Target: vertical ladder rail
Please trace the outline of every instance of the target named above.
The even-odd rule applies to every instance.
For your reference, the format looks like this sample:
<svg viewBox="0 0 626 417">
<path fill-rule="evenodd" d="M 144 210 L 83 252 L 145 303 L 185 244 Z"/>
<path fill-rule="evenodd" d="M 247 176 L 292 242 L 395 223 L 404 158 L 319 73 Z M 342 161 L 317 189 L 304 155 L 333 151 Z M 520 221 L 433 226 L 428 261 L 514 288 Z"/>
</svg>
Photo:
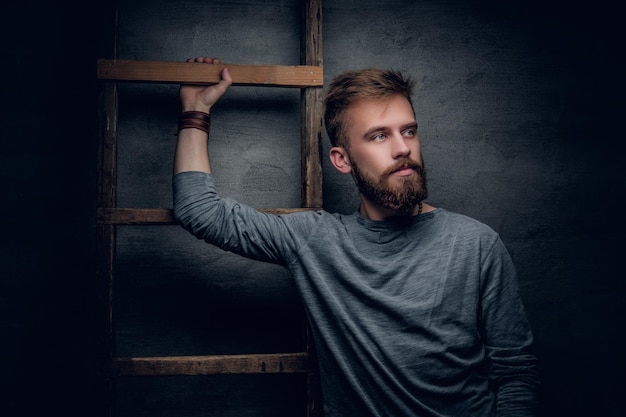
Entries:
<svg viewBox="0 0 626 417">
<path fill-rule="evenodd" d="M 97 321 L 97 356 L 96 371 L 98 376 L 97 397 L 97 416 L 107 417 L 111 416 L 111 410 L 113 383 L 111 379 L 105 376 L 108 365 L 114 355 L 113 298 L 113 287 L 116 240 L 116 224 L 99 224 L 96 229 L 97 272 L 96 279 Z M 114 156 L 116 152 L 117 84 L 113 82 L 103 86 L 101 99 L 104 110 L 102 123 L 106 124 L 104 131 L 100 133 L 102 139 L 99 148 L 99 161 L 101 167 L 99 171 L 99 207 L 109 208 L 114 206 L 116 194 L 115 184 L 117 165 Z"/>
<path fill-rule="evenodd" d="M 105 375 L 106 369 L 114 355 L 115 348 L 113 318 L 113 288 L 116 242 L 116 226 L 112 224 L 97 223 L 96 228 L 96 273 L 94 286 L 96 294 L 96 336 L 95 368 L 96 373 L 95 400 L 95 417 L 111 417 L 113 400 L 113 379 Z M 116 207 L 117 192 L 117 151 L 118 95 L 117 82 L 99 83 L 98 141 L 97 170 L 97 207 L 107 209 Z M 98 52 L 101 57 L 117 58 L 118 48 L 118 25 L 119 7 L 117 1 L 100 3 Z"/>
<path fill-rule="evenodd" d="M 321 149 L 323 110 L 322 102 L 323 98 L 323 92 L 321 88 L 314 88 L 308 87 L 301 90 L 301 156 L 302 171 L 301 176 L 303 184 L 302 189 L 302 207 L 311 208 L 322 208 L 323 199 Z M 322 0 L 306 0 L 303 5 L 303 10 L 301 42 L 301 65 L 307 65 L 323 67 L 322 18 Z M 306 410 L 307 417 L 317 417 L 322 415 L 322 410 L 319 374 L 317 371 L 308 371 L 306 378 L 307 399 Z M 315 357 L 314 346 L 309 324 L 305 316 L 304 325 L 306 350 L 312 358 Z"/>
<path fill-rule="evenodd" d="M 322 117 L 323 108 L 322 103 L 322 89 L 309 87 L 301 89 L 301 119 L 302 179 L 303 183 L 302 192 L 302 207 L 311 208 L 322 208 L 322 178 L 321 155 Z M 321 0 L 305 0 L 303 7 L 303 26 L 301 38 L 301 65 L 306 65 L 323 67 L 322 24 L 322 7 Z M 324 84 L 322 79 L 319 84 Z"/>
</svg>

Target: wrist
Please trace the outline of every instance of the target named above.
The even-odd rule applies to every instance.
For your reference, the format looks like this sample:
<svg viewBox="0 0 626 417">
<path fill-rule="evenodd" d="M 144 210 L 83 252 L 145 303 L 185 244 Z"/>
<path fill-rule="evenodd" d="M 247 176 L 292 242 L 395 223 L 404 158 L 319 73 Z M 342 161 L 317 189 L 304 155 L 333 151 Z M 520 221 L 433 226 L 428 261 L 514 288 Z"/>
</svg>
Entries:
<svg viewBox="0 0 626 417">
<path fill-rule="evenodd" d="M 181 111 L 182 113 L 186 112 L 195 111 L 210 114 L 211 107 L 192 105 L 188 106 L 183 106 Z"/>
<path fill-rule="evenodd" d="M 184 111 L 179 115 L 178 122 L 178 131 L 191 128 L 200 130 L 204 132 L 208 135 L 210 130 L 210 115 L 208 112 L 196 111 Z"/>
<path fill-rule="evenodd" d="M 184 100 L 181 102 L 182 112 L 195 111 L 197 111 L 205 113 L 210 113 L 210 112 L 212 105 L 210 105 L 206 104 L 201 101 L 195 101 L 193 100 L 185 101 Z"/>
</svg>

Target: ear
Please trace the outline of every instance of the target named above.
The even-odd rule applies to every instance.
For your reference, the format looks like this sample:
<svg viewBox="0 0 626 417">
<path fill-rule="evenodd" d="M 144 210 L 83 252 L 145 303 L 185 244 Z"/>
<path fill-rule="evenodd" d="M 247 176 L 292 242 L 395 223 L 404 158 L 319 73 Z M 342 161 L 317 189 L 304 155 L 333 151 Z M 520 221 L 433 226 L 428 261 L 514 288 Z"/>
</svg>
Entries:
<svg viewBox="0 0 626 417">
<path fill-rule="evenodd" d="M 330 149 L 329 156 L 330 160 L 334 167 L 343 174 L 347 174 L 351 172 L 351 165 L 349 157 L 347 151 L 342 147 L 333 147 Z"/>
</svg>

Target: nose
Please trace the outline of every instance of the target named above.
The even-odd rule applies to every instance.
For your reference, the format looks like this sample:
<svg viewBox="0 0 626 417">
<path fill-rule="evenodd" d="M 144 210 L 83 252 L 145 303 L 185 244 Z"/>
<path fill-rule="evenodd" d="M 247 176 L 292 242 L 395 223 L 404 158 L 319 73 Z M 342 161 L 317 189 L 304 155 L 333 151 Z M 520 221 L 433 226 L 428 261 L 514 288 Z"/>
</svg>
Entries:
<svg viewBox="0 0 626 417">
<path fill-rule="evenodd" d="M 396 134 L 394 134 L 392 142 L 392 158 L 396 159 L 409 156 L 411 154 L 411 150 L 406 141 L 404 137 L 399 132 Z"/>
</svg>

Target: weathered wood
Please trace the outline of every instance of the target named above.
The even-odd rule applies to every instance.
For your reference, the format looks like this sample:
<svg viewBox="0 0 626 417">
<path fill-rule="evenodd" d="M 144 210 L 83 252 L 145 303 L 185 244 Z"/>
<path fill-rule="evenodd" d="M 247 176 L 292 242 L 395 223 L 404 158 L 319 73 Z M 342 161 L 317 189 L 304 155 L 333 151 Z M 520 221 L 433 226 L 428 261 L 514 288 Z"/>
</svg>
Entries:
<svg viewBox="0 0 626 417">
<path fill-rule="evenodd" d="M 171 209 L 142 208 L 138 209 L 132 208 L 99 208 L 97 211 L 97 222 L 103 224 L 130 225 L 139 225 L 143 224 L 150 225 L 162 225 L 175 224 L 173 214 Z"/>
<path fill-rule="evenodd" d="M 111 361 L 110 374 L 115 377 L 124 376 L 161 376 L 186 375 L 248 374 L 304 373 L 311 372 L 311 363 L 308 351 L 294 353 L 231 355 L 192 356 L 146 357 L 124 358 L 115 358 Z"/>
<path fill-rule="evenodd" d="M 99 59 L 97 67 L 97 75 L 99 79 L 123 81 L 186 84 L 214 84 L 219 82 L 222 69 L 227 66 L 233 79 L 233 85 L 269 86 L 274 87 L 321 87 L 323 83 L 323 69 L 319 66 L 285 66 L 225 64 L 209 65 L 198 63 L 159 61 L 109 60 Z"/>
<path fill-rule="evenodd" d="M 98 362 L 108 360 L 113 356 L 114 344 L 113 313 L 113 271 L 115 262 L 116 242 L 116 227 L 112 225 L 96 225 L 96 275 L 94 283 L 96 302 L 96 335 L 95 358 Z M 109 82 L 99 85 L 98 130 L 98 167 L 97 200 L 98 207 L 110 208 L 116 206 L 117 160 L 117 140 L 118 94 L 117 83 Z M 119 12 L 117 2 L 101 2 L 98 6 L 98 52 L 102 57 L 117 58 Z M 98 378 L 95 385 L 95 417 L 111 417 L 113 413 L 113 381 L 109 378 Z"/>
<path fill-rule="evenodd" d="M 322 179 L 321 146 L 323 123 L 323 103 L 322 90 L 314 88 L 304 88 L 301 94 L 301 149 L 302 207 L 322 207 Z M 321 0 L 307 0 L 303 6 L 302 48 L 301 64 L 323 67 L 322 35 L 322 11 Z"/>
<path fill-rule="evenodd" d="M 301 92 L 301 157 L 302 207 L 321 207 L 323 201 L 321 149 L 323 122 L 323 102 L 322 89 L 316 88 L 303 88 Z M 306 0 L 303 4 L 303 9 L 300 64 L 323 67 L 322 30 L 322 0 Z M 317 372 L 309 371 L 306 377 L 307 402 L 305 411 L 307 417 L 321 417 L 323 412 L 321 400 L 321 392 L 319 376 Z M 306 350 L 312 358 L 316 357 L 310 327 L 306 318 L 304 325 Z"/>
<path fill-rule="evenodd" d="M 124 225 L 171 225 L 175 224 L 172 209 L 162 208 L 99 208 L 97 211 L 97 224 Z M 258 209 L 258 211 L 279 215 L 307 211 L 319 210 L 322 208 L 317 207 L 313 208 L 274 208 Z"/>
<path fill-rule="evenodd" d="M 101 84 L 100 97 L 99 130 L 98 165 L 98 194 L 97 198 L 99 210 L 112 209 L 116 204 L 117 184 L 117 130 L 118 108 L 118 92 L 116 83 Z M 100 329 L 98 341 L 98 354 L 103 357 L 110 357 L 113 351 L 114 341 L 112 304 L 113 272 L 115 262 L 116 231 L 114 226 L 108 225 L 101 225 L 97 229 L 97 236 L 96 251 L 97 265 L 98 307 L 100 312 L 98 319 Z"/>
</svg>

